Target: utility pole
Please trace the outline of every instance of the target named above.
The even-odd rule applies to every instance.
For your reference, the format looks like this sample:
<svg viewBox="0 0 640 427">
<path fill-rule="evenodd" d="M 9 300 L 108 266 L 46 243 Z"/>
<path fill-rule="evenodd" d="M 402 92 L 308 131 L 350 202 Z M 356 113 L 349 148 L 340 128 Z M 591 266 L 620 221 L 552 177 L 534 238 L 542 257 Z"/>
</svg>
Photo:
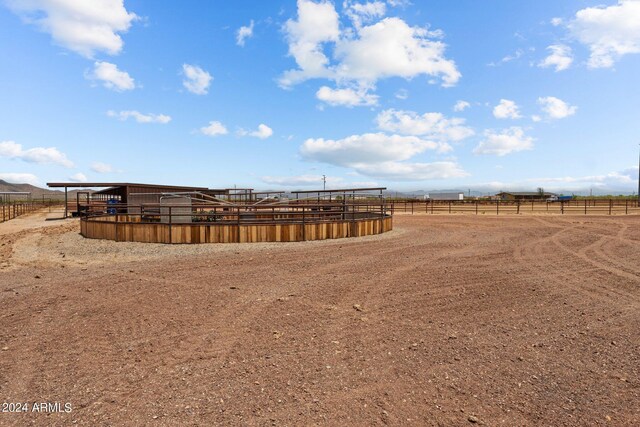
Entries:
<svg viewBox="0 0 640 427">
<path fill-rule="evenodd" d="M 323 190 L 326 190 L 326 175 L 323 174 L 322 176 L 323 182 Z"/>
<path fill-rule="evenodd" d="M 639 150 L 639 160 L 638 167 L 639 165 L 638 176 L 638 205 L 640 208 L 640 149 Z M 640 143 L 639 146 L 640 147 Z"/>
</svg>

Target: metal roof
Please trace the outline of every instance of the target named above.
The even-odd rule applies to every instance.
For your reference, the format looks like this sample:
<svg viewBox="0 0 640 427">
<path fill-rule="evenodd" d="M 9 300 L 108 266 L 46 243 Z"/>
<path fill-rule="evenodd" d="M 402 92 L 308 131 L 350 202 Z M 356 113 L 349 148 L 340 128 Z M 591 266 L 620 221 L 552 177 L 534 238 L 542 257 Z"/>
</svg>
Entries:
<svg viewBox="0 0 640 427">
<path fill-rule="evenodd" d="M 374 187 L 372 188 L 363 188 L 343 189 L 339 189 L 317 190 L 313 190 L 295 191 L 291 191 L 292 194 L 315 193 L 326 193 L 345 192 L 349 192 L 372 191 L 377 191 L 386 190 L 386 187 Z"/>
<path fill-rule="evenodd" d="M 53 182 L 46 185 L 51 188 L 69 187 L 84 188 L 93 188 L 100 187 L 98 188 L 111 187 L 138 187 L 153 188 L 176 189 L 181 189 L 202 190 L 200 191 L 209 190 L 205 187 L 182 186 L 174 185 L 162 185 L 152 184 L 130 183 L 119 183 L 89 182 Z"/>
</svg>

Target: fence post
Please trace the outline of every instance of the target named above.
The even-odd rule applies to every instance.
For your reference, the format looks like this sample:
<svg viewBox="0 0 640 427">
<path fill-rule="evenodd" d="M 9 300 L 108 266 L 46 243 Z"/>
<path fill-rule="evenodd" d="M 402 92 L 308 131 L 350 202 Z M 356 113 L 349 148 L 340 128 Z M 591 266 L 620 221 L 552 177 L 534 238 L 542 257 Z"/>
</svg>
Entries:
<svg viewBox="0 0 640 427">
<path fill-rule="evenodd" d="M 628 199 L 625 199 L 625 215 L 629 214 L 628 213 Z"/>
<path fill-rule="evenodd" d="M 609 215 L 613 214 L 612 213 L 612 208 L 613 200 L 611 199 L 609 199 Z"/>
<path fill-rule="evenodd" d="M 411 201 L 411 213 L 413 216 L 414 212 L 414 203 L 415 202 Z"/>
<path fill-rule="evenodd" d="M 587 212 L 587 201 L 585 198 L 584 205 L 584 213 L 586 216 Z"/>
<path fill-rule="evenodd" d="M 305 215 L 305 208 L 303 204 L 302 209 L 302 240 L 305 241 L 306 241 L 306 234 Z"/>
<path fill-rule="evenodd" d="M 564 201 L 561 201 L 561 214 L 564 214 Z"/>
<path fill-rule="evenodd" d="M 450 201 L 449 200 L 448 213 L 451 214 L 451 212 L 452 202 Z"/>
<path fill-rule="evenodd" d="M 496 215 L 499 215 L 499 205 L 500 201 L 498 200 L 496 200 Z"/>
<path fill-rule="evenodd" d="M 475 212 L 477 216 L 478 214 L 478 205 L 479 203 L 477 199 L 475 202 Z"/>
<path fill-rule="evenodd" d="M 521 213 L 520 212 L 520 203 L 518 200 L 517 205 L 517 214 Z"/>
</svg>

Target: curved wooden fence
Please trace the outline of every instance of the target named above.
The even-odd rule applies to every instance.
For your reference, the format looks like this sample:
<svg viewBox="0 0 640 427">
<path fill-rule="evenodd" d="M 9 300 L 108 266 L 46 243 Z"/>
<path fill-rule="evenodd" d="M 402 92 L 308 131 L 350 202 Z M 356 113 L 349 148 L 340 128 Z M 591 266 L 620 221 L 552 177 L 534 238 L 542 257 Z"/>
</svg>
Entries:
<svg viewBox="0 0 640 427">
<path fill-rule="evenodd" d="M 81 218 L 81 233 L 84 237 L 119 241 L 181 244 L 200 243 L 288 242 L 356 237 L 385 233 L 393 228 L 392 216 L 387 214 L 384 200 L 373 202 L 337 202 L 323 203 L 295 202 L 275 205 L 241 205 L 237 204 L 217 205 L 198 204 L 194 205 L 122 205 L 101 207 Z"/>
<path fill-rule="evenodd" d="M 81 219 L 81 234 L 85 237 L 90 238 L 132 242 L 186 244 L 193 243 L 230 243 L 267 242 L 289 242 L 357 237 L 384 233 L 393 229 L 393 221 L 392 216 L 363 218 L 318 222 L 270 224 L 174 224 L 146 223 L 133 221 L 126 215 L 115 215 L 108 217 L 86 217 Z"/>
</svg>

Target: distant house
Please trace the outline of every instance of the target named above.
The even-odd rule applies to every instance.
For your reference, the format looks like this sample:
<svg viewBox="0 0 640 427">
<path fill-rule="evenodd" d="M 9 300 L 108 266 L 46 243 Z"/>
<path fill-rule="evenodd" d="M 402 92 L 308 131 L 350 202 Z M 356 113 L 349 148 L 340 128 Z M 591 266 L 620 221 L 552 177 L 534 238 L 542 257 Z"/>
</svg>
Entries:
<svg viewBox="0 0 640 427">
<path fill-rule="evenodd" d="M 438 193 L 430 193 L 424 198 L 428 200 L 445 201 L 451 201 L 464 200 L 464 192 L 440 192 Z"/>
<path fill-rule="evenodd" d="M 545 200 L 558 194 L 549 192 L 501 192 L 496 194 L 496 198 L 503 200 L 510 200 L 521 201 L 541 200 Z"/>
</svg>

